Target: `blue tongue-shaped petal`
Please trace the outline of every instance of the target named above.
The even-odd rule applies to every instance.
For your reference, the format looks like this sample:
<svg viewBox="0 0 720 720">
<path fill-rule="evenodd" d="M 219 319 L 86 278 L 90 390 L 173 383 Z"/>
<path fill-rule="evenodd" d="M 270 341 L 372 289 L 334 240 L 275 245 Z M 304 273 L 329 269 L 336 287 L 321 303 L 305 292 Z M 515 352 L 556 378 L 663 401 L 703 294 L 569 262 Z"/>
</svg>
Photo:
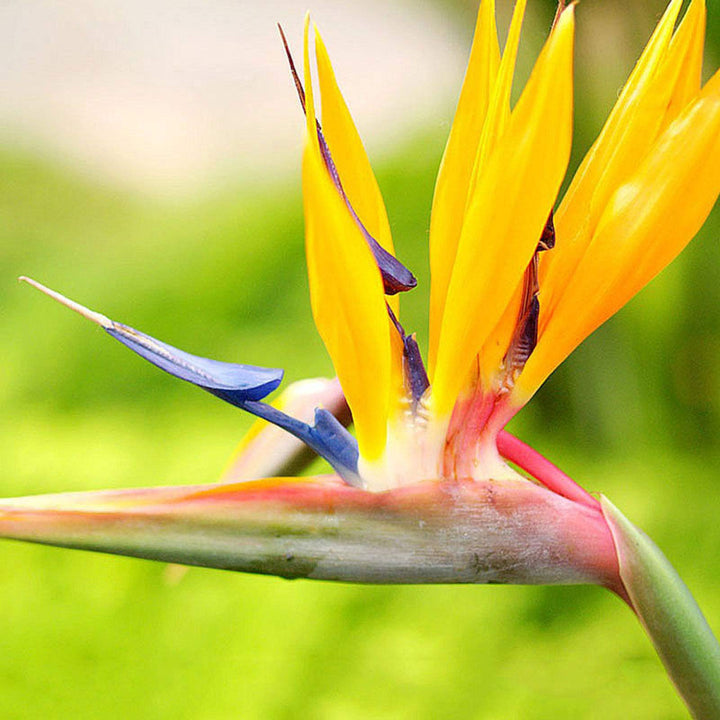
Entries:
<svg viewBox="0 0 720 720">
<path fill-rule="evenodd" d="M 35 281 L 25 277 L 19 278 L 66 306 L 99 325 L 110 335 L 121 342 L 140 356 L 172 375 L 202 388 L 233 404 L 263 399 L 279 386 L 283 376 L 283 370 L 222 362 L 200 357 L 187 353 L 132 328 L 113 321 L 101 314 L 90 310 Z"/>
<path fill-rule="evenodd" d="M 139 355 L 163 370 L 174 376 L 192 383 L 233 404 L 239 402 L 260 400 L 268 395 L 278 387 L 283 377 L 283 370 L 239 364 L 228 363 L 200 357 L 182 351 L 123 324 L 111 321 L 111 326 L 104 328 L 108 334 L 115 338 Z"/>
<path fill-rule="evenodd" d="M 331 414 L 321 409 L 316 410 L 315 424 L 311 426 L 295 419 L 268 404 L 259 402 L 278 387 L 283 377 L 283 370 L 222 362 L 200 357 L 187 353 L 132 328 L 112 320 L 79 304 L 27 277 L 20 279 L 102 327 L 110 335 L 140 356 L 172 375 L 193 384 L 238 407 L 279 426 L 294 435 L 327 460 L 340 476 L 351 485 L 362 486 L 362 481 L 358 474 L 358 443 Z"/>
</svg>

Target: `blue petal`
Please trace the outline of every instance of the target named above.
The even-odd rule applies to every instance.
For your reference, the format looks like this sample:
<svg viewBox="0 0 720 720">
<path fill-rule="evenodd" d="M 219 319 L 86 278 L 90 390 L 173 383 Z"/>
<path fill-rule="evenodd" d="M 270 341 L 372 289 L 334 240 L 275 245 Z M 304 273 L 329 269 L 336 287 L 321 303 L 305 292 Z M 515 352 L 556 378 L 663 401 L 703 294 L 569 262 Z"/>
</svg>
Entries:
<svg viewBox="0 0 720 720">
<path fill-rule="evenodd" d="M 106 332 L 145 359 L 172 375 L 201 387 L 219 398 L 268 421 L 291 433 L 328 461 L 338 474 L 350 484 L 357 486 L 361 483 L 358 473 L 358 448 L 356 439 L 327 411 L 318 408 L 315 414 L 315 425 L 311 426 L 287 415 L 278 409 L 259 401 L 277 388 L 283 376 L 283 370 L 226 363 L 191 355 L 132 328 L 112 321 L 110 325 L 105 327 Z"/>
<path fill-rule="evenodd" d="M 182 351 L 130 327 L 114 322 L 109 327 L 105 327 L 106 332 L 145 359 L 172 375 L 196 385 L 235 405 L 249 400 L 254 401 L 264 398 L 278 387 L 283 377 L 283 371 L 279 369 L 272 369 L 240 364 L 227 363 L 200 357 Z"/>
<path fill-rule="evenodd" d="M 403 364 L 405 376 L 408 378 L 409 387 L 414 405 L 418 403 L 429 387 L 430 383 L 428 377 L 416 339 L 414 332 L 412 335 L 403 337 Z"/>
<path fill-rule="evenodd" d="M 248 401 L 238 405 L 245 410 L 285 430 L 299 439 L 328 462 L 343 480 L 356 487 L 362 487 L 363 483 L 358 473 L 358 462 L 359 454 L 357 441 L 332 414 L 323 409 L 316 409 L 314 427 L 302 422 L 265 403 Z"/>
<path fill-rule="evenodd" d="M 351 485 L 362 487 L 362 481 L 358 474 L 358 446 L 356 440 L 331 413 L 321 409 L 315 411 L 315 424 L 311 426 L 292 417 L 275 408 L 260 401 L 277 388 L 283 377 L 283 370 L 221 362 L 189 354 L 130 327 L 113 321 L 100 313 L 91 310 L 30 278 L 22 277 L 20 279 L 102 327 L 108 334 L 145 359 L 172 375 L 204 389 L 231 404 L 268 421 L 291 433 L 328 461 L 340 476 Z"/>
<path fill-rule="evenodd" d="M 358 486 L 361 482 L 358 473 L 358 449 L 357 442 L 330 412 L 320 409 L 316 410 L 314 427 L 301 422 L 277 409 L 259 401 L 278 387 L 284 371 L 251 366 L 225 363 L 192 355 L 125 325 L 111 321 L 110 325 L 104 327 L 107 333 L 150 362 L 174 376 L 192 383 L 228 402 L 276 425 L 296 436 L 329 462 L 336 472 L 350 484 Z"/>
<path fill-rule="evenodd" d="M 340 475 L 351 485 L 362 486 L 358 473 L 359 450 L 357 441 L 338 420 L 333 414 L 319 407 L 315 412 L 315 422 L 311 432 L 321 450 L 320 454 L 327 459 Z"/>
<path fill-rule="evenodd" d="M 414 333 L 408 336 L 389 305 L 386 305 L 388 314 L 403 343 L 403 374 L 406 387 L 412 397 L 413 412 L 415 412 L 422 397 L 430 386 L 429 380 Z"/>
</svg>

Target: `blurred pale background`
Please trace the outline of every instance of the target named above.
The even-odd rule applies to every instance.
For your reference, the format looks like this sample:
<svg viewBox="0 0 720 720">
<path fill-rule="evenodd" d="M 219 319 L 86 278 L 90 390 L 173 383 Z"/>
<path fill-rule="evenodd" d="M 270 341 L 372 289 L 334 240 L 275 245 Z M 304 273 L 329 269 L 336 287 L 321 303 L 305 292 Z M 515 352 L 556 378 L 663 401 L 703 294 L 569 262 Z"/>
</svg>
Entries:
<svg viewBox="0 0 720 720">
<path fill-rule="evenodd" d="M 274 25 L 281 21 L 298 56 L 305 2 L 83 0 L 73 3 L 9 0 L 0 5 L 0 327 L 0 490 L 3 495 L 214 480 L 249 421 L 237 411 L 148 367 L 71 314 L 14 282 L 26 273 L 114 317 L 200 355 L 286 368 L 288 380 L 332 372 L 311 320 L 307 300 L 298 173 L 302 121 Z M 287 581 L 195 569 L 183 573 L 151 563 L 7 543 L 0 545 L 0 718 L 549 718 L 683 718 L 683 711 L 640 628 L 621 603 L 596 588 L 360 587 Z M 720 629 L 718 482 L 720 450 L 720 221 L 716 212 L 683 257 L 572 357 L 520 417 L 514 428 L 593 491 L 604 491 L 659 542 L 690 585 L 715 628 Z M 408 326 L 426 337 L 428 217 L 433 184 L 467 55 L 476 5 L 469 2 L 353 2 L 321 0 L 309 6 L 327 41 L 340 81 L 379 175 L 400 257 L 418 273 L 421 286 L 404 304 Z M 584 1 L 578 9 L 575 165 L 597 131 L 664 6 L 661 1 Z M 525 78 L 554 12 L 551 2 L 531 2 L 519 77 Z M 717 68 L 720 48 L 720 6 L 713 0 L 709 8 L 707 71 Z M 500 3 L 502 34 L 512 6 Z"/>
</svg>

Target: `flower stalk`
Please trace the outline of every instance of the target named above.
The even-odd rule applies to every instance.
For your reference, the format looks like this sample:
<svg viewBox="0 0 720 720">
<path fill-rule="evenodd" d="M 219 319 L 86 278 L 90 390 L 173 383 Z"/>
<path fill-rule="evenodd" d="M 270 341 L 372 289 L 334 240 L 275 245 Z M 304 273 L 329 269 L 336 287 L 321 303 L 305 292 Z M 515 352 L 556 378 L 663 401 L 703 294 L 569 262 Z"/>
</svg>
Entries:
<svg viewBox="0 0 720 720">
<path fill-rule="evenodd" d="M 604 495 L 601 499 L 602 511 L 615 541 L 620 578 L 627 593 L 626 601 L 635 613 L 645 629 L 678 692 L 685 702 L 693 717 L 699 720 L 709 720 L 720 717 L 720 646 L 698 605 L 686 585 L 661 551 L 647 535 L 633 525 Z"/>
</svg>

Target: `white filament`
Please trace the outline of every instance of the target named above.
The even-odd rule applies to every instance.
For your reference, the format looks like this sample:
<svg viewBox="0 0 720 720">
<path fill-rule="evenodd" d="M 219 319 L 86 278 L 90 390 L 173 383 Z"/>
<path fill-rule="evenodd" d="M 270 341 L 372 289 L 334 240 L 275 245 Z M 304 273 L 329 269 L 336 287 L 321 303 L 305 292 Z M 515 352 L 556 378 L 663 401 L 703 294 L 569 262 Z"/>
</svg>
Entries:
<svg viewBox="0 0 720 720">
<path fill-rule="evenodd" d="M 20 276 L 18 280 L 29 284 L 48 296 L 95 323 L 105 328 L 109 328 L 113 327 L 113 322 L 105 316 L 77 303 L 61 294 L 26 276 Z"/>
</svg>

